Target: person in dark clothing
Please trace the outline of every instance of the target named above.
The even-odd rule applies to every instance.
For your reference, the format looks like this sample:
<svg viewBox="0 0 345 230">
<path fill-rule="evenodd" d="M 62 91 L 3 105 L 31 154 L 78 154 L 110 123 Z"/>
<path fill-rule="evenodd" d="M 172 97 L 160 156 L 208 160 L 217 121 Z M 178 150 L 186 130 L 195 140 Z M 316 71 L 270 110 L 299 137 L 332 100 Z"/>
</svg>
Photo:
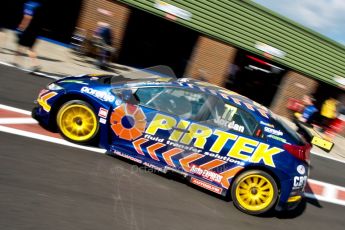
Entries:
<svg viewBox="0 0 345 230">
<path fill-rule="evenodd" d="M 4 41 L 3 42 L 4 39 L 4 35 L 5 37 L 4 32 L 4 30 L 2 25 L 1 24 L 1 20 L 0 23 L 0 50 L 3 45 Z"/>
<path fill-rule="evenodd" d="M 113 37 L 111 29 L 109 24 L 107 23 L 102 22 L 98 22 L 97 28 L 94 35 L 95 42 L 97 47 L 98 47 L 98 56 L 97 65 L 102 69 L 106 68 L 107 66 L 107 62 L 113 51 L 112 44 Z"/>
<path fill-rule="evenodd" d="M 296 117 L 299 121 L 309 125 L 311 125 L 315 118 L 316 112 L 319 110 L 315 107 L 314 102 L 314 98 L 308 95 L 304 95 L 303 98 L 303 102 L 305 106 L 303 111 L 302 114 L 295 114 Z"/>
<path fill-rule="evenodd" d="M 15 63 L 16 65 L 20 54 L 26 51 L 31 60 L 31 69 L 33 72 L 39 70 L 40 68 L 37 58 L 37 55 L 33 48 L 39 34 L 41 26 L 41 3 L 37 1 L 27 1 L 24 6 L 24 13 L 23 18 L 17 29 L 18 31 L 18 46 L 17 53 L 15 57 Z"/>
<path fill-rule="evenodd" d="M 5 34 L 4 29 L 4 20 L 2 12 L 0 15 L 0 50 L 2 46 L 3 46 Z"/>
<path fill-rule="evenodd" d="M 310 96 L 306 95 L 305 95 L 303 99 L 305 106 L 305 107 L 303 111 L 302 117 L 305 123 L 311 124 L 313 120 L 315 117 L 315 115 L 318 110 L 314 104 L 315 99 Z"/>
</svg>

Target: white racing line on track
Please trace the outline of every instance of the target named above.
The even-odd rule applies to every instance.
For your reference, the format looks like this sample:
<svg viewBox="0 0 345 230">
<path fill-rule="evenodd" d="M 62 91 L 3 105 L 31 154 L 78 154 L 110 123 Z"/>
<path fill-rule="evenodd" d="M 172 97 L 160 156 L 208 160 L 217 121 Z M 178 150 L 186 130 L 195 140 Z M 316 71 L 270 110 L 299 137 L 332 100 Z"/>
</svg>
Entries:
<svg viewBox="0 0 345 230">
<path fill-rule="evenodd" d="M 72 147 L 76 148 L 90 151 L 105 154 L 106 152 L 106 150 L 99 148 L 90 147 L 86 146 L 79 145 L 66 141 L 67 140 L 57 138 L 35 133 L 21 130 L 13 128 L 2 126 L 0 124 L 0 131 L 3 132 L 17 135 L 31 138 L 44 141 L 58 144 Z"/>
<path fill-rule="evenodd" d="M 23 71 L 29 73 L 31 73 L 38 76 L 45 77 L 56 80 L 60 79 L 62 77 L 59 77 L 51 75 L 37 71 L 34 72 L 28 69 L 21 68 L 12 64 L 6 62 L 0 61 L 0 64 L 3 65 L 10 67 L 12 67 Z"/>
<path fill-rule="evenodd" d="M 28 125 L 36 124 L 38 128 L 39 126 L 36 121 L 30 117 L 31 112 L 13 107 L 5 105 L 0 104 L 0 132 L 2 132 L 31 138 L 44 141 L 67 146 L 80 149 L 99 153 L 103 154 L 107 153 L 105 149 L 98 148 L 79 145 L 72 143 L 60 138 L 48 136 L 43 134 L 33 132 L 11 127 L 5 125 Z M 343 187 L 324 182 L 319 181 L 311 179 L 308 179 L 308 186 L 310 189 L 305 194 L 306 197 L 344 206 L 345 206 L 345 187 Z M 6 116 L 6 112 L 14 112 L 19 114 L 29 116 L 24 118 L 20 117 L 9 117 L 9 118 L 1 116 L 2 111 Z M 345 163 L 345 162 L 340 160 L 327 157 L 328 158 L 340 162 Z"/>
<path fill-rule="evenodd" d="M 36 124 L 39 123 L 35 120 L 31 118 L 0 118 L 0 125 L 7 124 Z"/>
<path fill-rule="evenodd" d="M 22 114 L 31 116 L 31 112 L 26 110 L 21 109 L 10 106 L 5 105 L 1 104 L 0 105 L 0 109 L 9 110 L 7 111 L 16 112 Z"/>
</svg>

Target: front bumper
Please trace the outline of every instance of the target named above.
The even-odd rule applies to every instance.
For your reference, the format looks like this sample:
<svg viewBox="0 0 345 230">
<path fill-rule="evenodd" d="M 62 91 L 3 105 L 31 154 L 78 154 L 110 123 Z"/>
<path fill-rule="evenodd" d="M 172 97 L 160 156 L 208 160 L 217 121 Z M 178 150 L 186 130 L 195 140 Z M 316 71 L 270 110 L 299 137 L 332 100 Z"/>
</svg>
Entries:
<svg viewBox="0 0 345 230">
<path fill-rule="evenodd" d="M 32 118 L 38 121 L 39 123 L 40 121 L 38 114 L 39 107 L 37 106 L 33 108 L 31 112 L 31 114 Z"/>
<path fill-rule="evenodd" d="M 55 132 L 57 132 L 56 131 L 55 127 L 52 126 L 50 120 L 50 114 L 45 111 L 44 110 L 39 104 L 32 109 L 31 114 L 32 118 L 38 121 L 39 124 L 44 128 L 50 131 Z"/>
</svg>

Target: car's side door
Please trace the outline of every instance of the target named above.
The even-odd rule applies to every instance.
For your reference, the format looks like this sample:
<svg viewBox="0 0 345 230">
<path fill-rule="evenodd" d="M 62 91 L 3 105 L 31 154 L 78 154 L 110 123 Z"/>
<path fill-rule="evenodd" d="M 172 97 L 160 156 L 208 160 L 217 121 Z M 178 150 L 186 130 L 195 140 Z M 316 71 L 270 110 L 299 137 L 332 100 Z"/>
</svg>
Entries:
<svg viewBox="0 0 345 230">
<path fill-rule="evenodd" d="M 275 155 L 281 152 L 282 150 L 273 146 L 264 139 L 263 131 L 260 126 L 259 123 L 260 118 L 255 117 L 254 114 L 239 105 L 232 104 L 226 101 L 218 100 L 209 117 L 204 122 L 214 129 L 213 134 L 205 149 L 209 155 L 224 159 L 227 161 L 235 164 L 244 166 L 248 164 L 254 164 L 258 163 L 268 166 L 275 167 L 274 159 Z"/>
<path fill-rule="evenodd" d="M 175 168 L 183 168 L 180 163 L 181 157 L 188 156 L 193 149 L 192 146 L 193 139 L 190 134 L 193 130 L 195 118 L 205 106 L 210 96 L 204 93 L 191 90 L 187 88 L 175 87 L 171 86 L 167 87 L 153 86 L 155 87 L 138 87 L 133 93 L 136 102 L 132 103 L 128 100 L 114 109 L 110 123 L 114 133 L 112 141 L 116 147 L 152 161 L 164 165 L 168 165 Z"/>
</svg>

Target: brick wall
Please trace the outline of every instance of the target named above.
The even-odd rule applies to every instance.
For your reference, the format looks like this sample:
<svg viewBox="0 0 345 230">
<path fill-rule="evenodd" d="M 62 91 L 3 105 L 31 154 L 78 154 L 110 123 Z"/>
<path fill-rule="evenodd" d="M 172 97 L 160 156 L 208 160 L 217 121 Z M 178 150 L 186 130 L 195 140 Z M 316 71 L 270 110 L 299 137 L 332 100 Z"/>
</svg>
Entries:
<svg viewBox="0 0 345 230">
<path fill-rule="evenodd" d="M 289 71 L 283 78 L 281 83 L 270 108 L 274 112 L 278 114 L 286 117 L 291 118 L 292 113 L 287 107 L 287 103 L 289 98 L 302 99 L 303 95 L 308 94 L 313 94 L 317 88 L 318 82 L 310 78 L 304 76 L 298 73 L 291 71 Z"/>
<path fill-rule="evenodd" d="M 200 36 L 195 47 L 186 72 L 186 75 L 192 77 L 197 78 L 201 75 L 206 78 L 206 80 L 212 83 L 222 86 L 224 85 L 226 78 L 228 74 L 230 63 L 233 63 L 236 53 L 237 49 L 230 46 L 209 38 L 204 36 Z"/>
<path fill-rule="evenodd" d="M 113 0 L 84 0 L 83 3 L 78 24 L 78 27 L 88 30 L 88 35 L 90 36 L 96 28 L 97 22 L 102 21 L 110 24 L 113 32 L 114 38 L 114 47 L 118 49 L 121 47 L 122 41 L 124 34 L 130 11 L 129 7 L 117 1 Z M 111 12 L 112 15 L 107 15 L 99 11 L 105 10 Z"/>
</svg>

